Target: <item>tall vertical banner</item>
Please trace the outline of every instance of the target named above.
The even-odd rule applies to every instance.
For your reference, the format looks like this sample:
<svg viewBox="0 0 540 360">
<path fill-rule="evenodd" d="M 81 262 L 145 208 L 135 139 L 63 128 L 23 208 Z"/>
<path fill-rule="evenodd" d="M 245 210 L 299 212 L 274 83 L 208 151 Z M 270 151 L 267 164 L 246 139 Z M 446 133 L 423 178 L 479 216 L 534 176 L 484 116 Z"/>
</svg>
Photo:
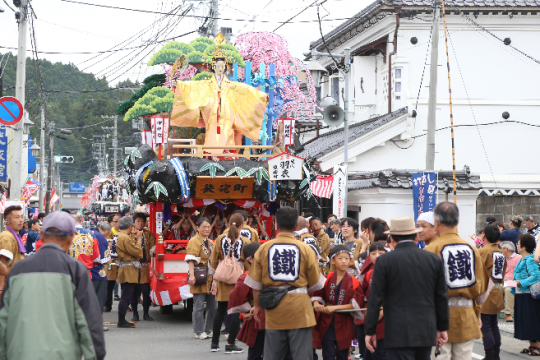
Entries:
<svg viewBox="0 0 540 360">
<path fill-rule="evenodd" d="M 283 128 L 284 145 L 289 146 L 294 145 L 294 137 L 295 119 L 286 118 L 284 119 L 276 119 L 278 120 L 278 124 L 282 124 Z"/>
<path fill-rule="evenodd" d="M 345 207 L 345 198 L 347 195 L 347 190 L 345 186 L 346 182 L 347 172 L 347 166 L 337 166 L 333 169 L 335 169 L 333 184 L 334 189 L 333 192 L 333 213 L 340 219 L 347 217 L 347 213 Z"/>
<path fill-rule="evenodd" d="M 432 212 L 437 203 L 437 172 L 425 172 L 423 173 L 413 173 L 412 176 L 413 193 L 414 207 L 414 216 L 415 222 L 420 214 L 427 212 Z"/>
<path fill-rule="evenodd" d="M 7 172 L 7 142 L 8 144 L 7 137 L 7 129 L 3 126 L 1 127 L 0 128 L 0 182 L 6 182 L 8 181 Z"/>
</svg>

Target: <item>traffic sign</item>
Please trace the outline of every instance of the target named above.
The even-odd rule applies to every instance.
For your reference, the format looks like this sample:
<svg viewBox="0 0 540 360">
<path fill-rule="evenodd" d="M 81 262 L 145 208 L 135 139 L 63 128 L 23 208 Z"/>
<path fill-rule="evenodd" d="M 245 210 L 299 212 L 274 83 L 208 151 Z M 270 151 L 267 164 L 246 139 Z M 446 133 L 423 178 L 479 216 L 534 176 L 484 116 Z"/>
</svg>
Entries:
<svg viewBox="0 0 540 360">
<path fill-rule="evenodd" d="M 22 119 L 23 115 L 23 107 L 20 101 L 13 97 L 6 96 L 1 98 L 0 99 L 0 123 L 4 125 L 14 125 L 18 123 Z"/>
<path fill-rule="evenodd" d="M 69 182 L 69 192 L 80 193 L 84 193 L 85 191 L 85 183 L 83 182 Z"/>
</svg>

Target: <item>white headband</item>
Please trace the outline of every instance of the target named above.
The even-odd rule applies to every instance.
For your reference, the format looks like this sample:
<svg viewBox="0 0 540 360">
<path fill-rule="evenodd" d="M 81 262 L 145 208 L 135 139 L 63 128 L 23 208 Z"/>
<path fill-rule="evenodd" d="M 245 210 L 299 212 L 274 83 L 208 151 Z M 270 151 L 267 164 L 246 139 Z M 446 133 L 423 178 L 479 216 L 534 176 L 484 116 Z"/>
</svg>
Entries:
<svg viewBox="0 0 540 360">
<path fill-rule="evenodd" d="M 349 254 L 351 259 L 353 258 L 353 254 L 350 251 L 346 250 L 340 250 L 338 251 L 332 255 L 331 256 L 330 258 L 332 259 L 337 255 L 340 253 L 347 253 Z"/>
</svg>

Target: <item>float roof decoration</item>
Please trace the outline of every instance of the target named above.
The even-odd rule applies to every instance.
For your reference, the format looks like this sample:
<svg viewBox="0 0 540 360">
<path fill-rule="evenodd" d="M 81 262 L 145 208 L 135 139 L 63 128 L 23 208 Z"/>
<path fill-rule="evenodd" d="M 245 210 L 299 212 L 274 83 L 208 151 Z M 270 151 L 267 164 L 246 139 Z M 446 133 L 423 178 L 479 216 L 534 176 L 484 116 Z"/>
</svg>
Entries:
<svg viewBox="0 0 540 360">
<path fill-rule="evenodd" d="M 172 111 L 174 95 L 172 91 L 165 87 L 154 87 L 147 92 L 144 96 L 136 101 L 133 107 L 130 108 L 126 113 L 124 119 L 126 122 L 141 116 L 154 114 L 164 112 L 168 112 Z"/>
<path fill-rule="evenodd" d="M 182 55 L 187 56 L 189 63 L 212 63 L 212 59 L 214 52 L 218 47 L 214 41 L 206 37 L 201 37 L 192 41 L 188 44 L 184 43 L 174 42 L 167 44 L 154 54 L 148 63 L 148 66 L 152 66 L 165 63 L 172 64 Z M 239 51 L 233 46 L 223 42 L 222 46 L 223 56 L 228 59 L 232 63 L 236 63 L 243 68 L 245 64 Z"/>
<path fill-rule="evenodd" d="M 125 115 L 129 109 L 133 107 L 137 101 L 141 98 L 151 89 L 160 86 L 165 82 L 166 78 L 166 74 L 155 74 L 151 75 L 143 80 L 144 86 L 133 95 L 131 99 L 121 104 L 117 109 L 117 115 Z"/>
</svg>

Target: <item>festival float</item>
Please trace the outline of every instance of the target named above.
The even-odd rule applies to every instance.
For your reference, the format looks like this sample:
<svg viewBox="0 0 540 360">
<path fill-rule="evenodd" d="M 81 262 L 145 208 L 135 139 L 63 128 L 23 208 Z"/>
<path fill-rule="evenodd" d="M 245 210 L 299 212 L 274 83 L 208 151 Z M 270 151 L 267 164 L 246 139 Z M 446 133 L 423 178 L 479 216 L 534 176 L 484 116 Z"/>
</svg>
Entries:
<svg viewBox="0 0 540 360">
<path fill-rule="evenodd" d="M 86 216 L 92 215 L 96 217 L 118 213 L 125 214 L 131 212 L 131 197 L 125 180 L 116 178 L 111 174 L 107 175 L 96 175 L 92 180 L 92 185 L 84 194 L 80 202 L 83 207 L 82 214 Z"/>
<path fill-rule="evenodd" d="M 219 33 L 215 39 L 199 38 L 188 44 L 175 42 L 167 44 L 152 57 L 148 65 L 163 67 L 164 74 L 153 75 L 144 80 L 145 86 L 116 111 L 127 121 L 142 121 L 147 130 L 141 130 L 141 145 L 125 158 L 124 164 L 126 171 L 125 181 L 133 206 L 145 205 L 150 215 L 150 229 L 158 240 L 152 262 L 151 298 L 154 303 L 160 305 L 164 313 L 172 311 L 172 305 L 184 301 L 188 310 L 192 305 L 187 279 L 188 263 L 184 261 L 188 240 L 165 240 L 163 236 L 164 224 L 174 215 L 187 210 L 207 217 L 218 212 L 229 213 L 238 208 L 244 208 L 265 218 L 267 233 L 272 234 L 271 216 L 282 203 L 295 201 L 302 196 L 311 197 L 310 183 L 317 176 L 310 162 L 289 152 L 289 148 L 294 142 L 295 119 L 287 117 L 304 105 L 309 116 L 315 107 L 315 92 L 309 72 L 299 60 L 291 57 L 284 39 L 272 33 L 249 33 L 237 38 L 236 47 L 226 43 L 225 38 Z M 296 75 L 303 68 L 308 76 L 308 99 L 300 90 L 300 83 Z M 181 250 L 176 253 L 169 251 L 171 245 Z"/>
</svg>

